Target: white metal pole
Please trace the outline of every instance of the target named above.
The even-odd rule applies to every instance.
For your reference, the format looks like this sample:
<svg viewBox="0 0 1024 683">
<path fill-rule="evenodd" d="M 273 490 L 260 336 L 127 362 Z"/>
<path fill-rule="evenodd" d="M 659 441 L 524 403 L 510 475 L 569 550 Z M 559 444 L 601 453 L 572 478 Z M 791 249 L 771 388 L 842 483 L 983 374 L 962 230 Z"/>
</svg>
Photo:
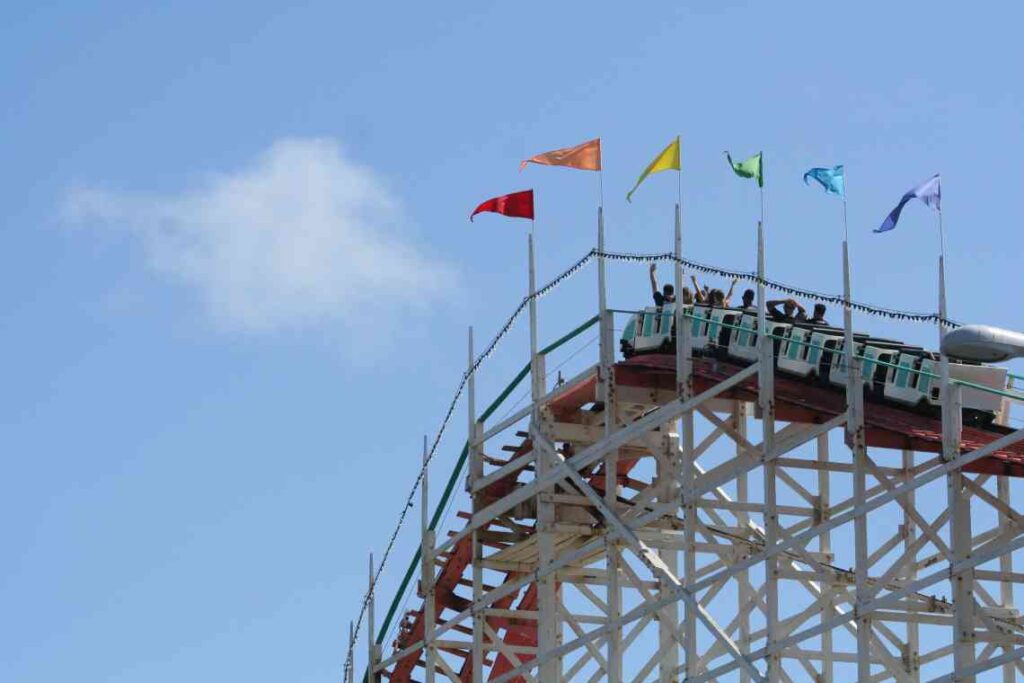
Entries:
<svg viewBox="0 0 1024 683">
<path fill-rule="evenodd" d="M 689 400 L 692 388 L 692 360 L 688 320 L 682 316 L 685 310 L 682 295 L 683 278 L 682 257 L 682 233 L 681 202 L 675 206 L 674 275 L 676 298 L 674 319 L 676 328 L 676 388 L 681 400 Z M 694 419 L 692 411 L 685 411 L 680 418 L 681 473 L 685 488 L 691 488 L 696 478 L 694 458 Z M 691 502 L 683 506 L 684 522 L 684 582 L 690 582 L 696 579 L 696 521 L 697 507 Z M 686 676 L 696 675 L 699 671 L 699 659 L 697 645 L 697 615 L 693 606 L 686 604 L 684 610 L 683 639 Z"/>
<path fill-rule="evenodd" d="M 604 405 L 604 436 L 609 437 L 616 427 L 616 413 L 614 377 L 614 332 L 612 314 L 607 310 L 606 261 L 603 255 L 599 255 L 598 262 L 600 362 L 600 398 Z M 609 540 L 605 550 L 608 577 L 606 598 L 609 614 L 619 615 L 621 592 L 619 585 L 620 557 L 617 542 Z M 622 667 L 621 626 L 613 631 L 607 645 L 606 680 L 610 683 L 621 683 Z M 616 479 L 612 473 L 616 472 L 618 459 L 617 450 L 605 456 L 605 470 L 607 474 L 605 484 L 605 501 L 612 510 L 616 509 Z M 603 254 L 605 247 L 605 239 L 603 205 L 603 181 L 601 192 L 602 204 L 598 210 L 598 251 Z"/>
<path fill-rule="evenodd" d="M 946 332 L 947 306 L 944 261 L 945 252 L 944 245 L 942 212 L 939 208 L 938 215 L 938 221 L 940 236 L 940 252 L 938 266 L 939 289 L 938 296 L 938 307 L 939 311 L 938 332 L 940 351 L 941 402 L 943 430 L 943 456 L 947 461 L 955 456 L 959 450 L 959 443 L 959 435 L 954 436 L 951 432 L 952 422 L 949 414 L 950 400 L 950 374 L 948 357 L 942 350 L 942 344 Z"/>
<path fill-rule="evenodd" d="M 469 456 L 474 456 L 480 450 L 475 442 L 476 430 L 476 414 L 475 405 L 474 336 L 473 327 L 469 325 L 467 340 L 467 412 L 469 447 Z M 482 461 L 476 457 L 470 457 L 471 476 L 477 476 L 482 473 L 478 471 L 482 466 Z"/>
<path fill-rule="evenodd" d="M 944 256 L 940 254 L 939 261 L 939 310 L 938 333 L 940 349 L 940 360 L 941 396 L 943 424 L 943 456 L 947 461 L 957 455 L 952 450 L 954 440 L 949 432 L 950 422 L 947 415 L 949 404 L 950 373 L 948 356 L 942 350 L 942 343 L 945 338 L 947 313 L 945 284 L 944 261 Z"/>
<path fill-rule="evenodd" d="M 846 191 L 846 185 L 845 170 L 844 168 L 843 184 L 844 182 L 842 199 L 843 211 L 844 242 L 848 242 L 848 221 Z"/>
<path fill-rule="evenodd" d="M 851 283 L 848 244 L 845 239 L 842 246 L 844 291 L 844 342 L 847 370 L 846 397 L 847 405 L 847 440 L 852 452 L 854 504 L 860 506 L 866 498 L 867 480 L 867 451 L 863 418 L 863 391 L 860 378 L 860 363 L 856 353 L 853 330 L 851 298 Z M 855 586 L 857 605 L 867 599 L 868 521 L 866 513 L 854 519 Z M 858 615 L 856 622 L 858 680 L 868 680 L 870 676 L 871 619 L 866 615 Z"/>
<path fill-rule="evenodd" d="M 853 463 L 853 489 L 855 505 L 861 505 L 866 498 L 867 484 L 867 448 L 864 423 L 864 391 L 861 374 L 861 361 L 857 354 L 853 325 L 852 306 L 852 288 L 848 238 L 848 218 L 846 192 L 846 180 L 844 171 L 843 206 L 843 221 L 844 235 L 842 245 L 843 290 L 844 350 L 846 369 L 846 401 L 847 405 L 846 440 L 851 450 Z M 855 588 L 856 606 L 867 599 L 868 584 L 867 580 L 869 549 L 867 513 L 854 519 Z M 870 679 L 871 653 L 871 621 L 868 615 L 858 615 L 856 626 L 858 680 Z"/>
<path fill-rule="evenodd" d="M 607 309 L 606 260 L 604 256 L 605 246 L 605 234 L 603 204 L 603 170 L 598 169 L 599 199 L 597 222 L 598 280 L 599 315 L 599 351 L 600 373 L 599 400 L 606 404 L 606 410 L 612 388 L 610 375 L 612 366 L 614 362 L 614 333 L 613 318 Z M 612 424 L 606 420 L 606 435 Z"/>
<path fill-rule="evenodd" d="M 436 622 L 436 597 L 434 585 L 434 532 L 430 529 L 429 506 L 429 476 L 428 460 L 429 456 L 428 437 L 423 435 L 423 466 L 421 488 L 421 583 L 424 600 L 424 615 L 425 683 L 435 683 L 436 655 L 436 648 L 433 642 L 433 633 Z"/>
<path fill-rule="evenodd" d="M 611 377 L 614 355 L 613 318 L 607 307 L 606 260 L 603 255 L 605 247 L 605 241 L 603 207 L 598 207 L 598 232 L 597 236 L 598 262 L 599 333 L 600 387 L 600 394 L 599 399 L 605 404 L 607 412 L 612 389 L 612 381 Z M 609 433 L 613 425 L 611 420 L 606 420 L 606 433 Z"/>
<path fill-rule="evenodd" d="M 765 246 L 763 213 L 764 209 L 764 194 L 762 189 L 761 196 L 762 218 L 758 223 L 758 338 L 759 358 L 758 381 L 759 390 L 758 399 L 761 415 L 763 435 L 762 442 L 762 456 L 764 464 L 763 496 L 764 502 L 765 547 L 770 548 L 778 541 L 778 523 L 776 481 L 776 466 L 770 458 L 774 445 L 774 390 L 773 341 L 769 335 L 765 303 Z M 773 556 L 765 559 L 766 647 L 771 647 L 777 637 L 779 620 L 778 585 L 778 561 Z M 776 652 L 768 656 L 766 678 L 769 683 L 776 683 L 782 679 L 781 658 Z"/>
<path fill-rule="evenodd" d="M 529 280 L 529 316 L 530 338 L 531 374 L 532 395 L 535 411 L 537 408 L 536 402 L 544 393 L 544 372 L 542 360 L 538 353 L 537 307 L 534 244 L 532 228 L 528 240 Z M 531 226 L 535 223 L 531 220 Z"/>
<path fill-rule="evenodd" d="M 944 230 L 942 212 L 941 207 L 939 207 L 937 213 L 938 211 L 938 223 L 940 239 L 940 258 L 944 259 L 945 253 L 945 245 Z"/>
<path fill-rule="evenodd" d="M 472 683 L 479 683 L 483 682 L 485 615 L 483 601 L 483 550 L 479 530 L 474 530 L 471 541 L 473 562 L 472 571 L 473 612 L 472 633 Z M 478 436 L 475 403 L 474 341 L 472 325 L 468 330 L 467 359 L 467 436 L 469 447 L 469 490 L 472 496 L 474 514 L 480 510 L 479 493 L 474 490 L 474 485 L 483 475 L 483 467 L 480 449 L 476 443 Z"/>
<path fill-rule="evenodd" d="M 676 385 L 677 392 L 684 400 L 692 396 L 692 347 L 691 324 L 685 316 L 687 312 L 682 296 L 684 276 L 683 266 L 681 261 L 683 256 L 682 241 L 682 229 L 681 204 L 677 204 L 675 212 L 675 232 L 674 253 L 675 257 L 674 272 L 674 282 L 676 301 L 674 307 L 675 314 L 676 348 Z"/>
<path fill-rule="evenodd" d="M 375 619 L 374 612 L 375 602 L 374 579 L 374 565 L 372 551 L 369 555 L 368 594 L 367 626 L 368 678 L 371 683 L 377 683 L 380 678 L 379 674 L 376 670 L 378 664 L 378 660 L 376 644 L 374 639 L 375 627 Z"/>
</svg>

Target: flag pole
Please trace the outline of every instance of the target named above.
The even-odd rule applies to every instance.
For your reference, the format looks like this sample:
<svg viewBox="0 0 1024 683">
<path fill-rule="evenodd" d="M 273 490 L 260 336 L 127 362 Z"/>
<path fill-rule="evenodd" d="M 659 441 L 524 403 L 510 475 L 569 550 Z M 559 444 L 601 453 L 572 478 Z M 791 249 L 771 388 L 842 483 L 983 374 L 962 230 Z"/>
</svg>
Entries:
<svg viewBox="0 0 1024 683">
<path fill-rule="evenodd" d="M 940 343 L 945 334 L 946 328 L 947 309 L 944 263 L 945 251 L 942 212 L 941 207 L 938 210 L 938 221 L 940 236 L 939 277 L 939 320 Z"/>
<path fill-rule="evenodd" d="M 779 533 L 775 464 L 770 459 L 775 443 L 774 408 L 774 383 L 773 344 L 767 320 L 765 274 L 765 193 L 763 183 L 763 152 L 759 152 L 760 164 L 758 168 L 761 216 L 758 222 L 758 306 L 757 313 L 758 335 L 758 404 L 762 425 L 762 445 L 764 458 L 763 497 L 765 508 L 765 543 L 767 548 L 778 541 Z M 765 561 L 766 593 L 765 627 L 768 635 L 766 646 L 773 646 L 779 622 L 778 563 L 773 557 Z M 767 661 L 766 681 L 780 681 L 781 661 L 777 656 L 770 656 Z"/>
<path fill-rule="evenodd" d="M 842 244 L 844 298 L 844 342 L 847 352 L 847 373 L 849 377 L 853 371 L 855 362 L 855 350 L 853 346 L 851 275 L 849 258 L 848 237 L 848 225 L 847 202 L 845 167 L 843 173 L 843 192 L 842 197 L 844 237 Z"/>
<path fill-rule="evenodd" d="M 944 262 L 944 241 L 942 219 L 942 209 L 938 208 L 938 220 L 940 236 L 940 249 L 938 274 L 939 278 L 938 326 L 940 361 L 941 402 L 943 430 L 944 436 L 943 443 L 944 447 L 943 457 L 948 460 L 958 454 L 950 451 L 953 440 L 948 433 L 952 422 L 950 392 L 952 388 L 950 384 L 950 373 L 948 356 L 942 349 L 942 343 L 946 333 L 947 305 Z"/>
<path fill-rule="evenodd" d="M 691 370 L 691 357 L 684 340 L 686 325 L 684 314 L 682 293 L 683 289 L 682 240 L 681 197 L 681 191 L 675 204 L 674 243 L 674 277 L 675 299 L 676 355 L 676 373 L 677 393 L 684 396 L 690 382 Z M 681 174 L 681 170 L 676 173 Z"/>
<path fill-rule="evenodd" d="M 606 405 L 606 411 L 610 410 L 609 404 L 611 367 L 614 361 L 613 320 L 607 308 L 606 261 L 604 256 L 605 246 L 605 238 L 603 204 L 603 183 L 600 179 L 604 172 L 599 170 L 599 203 L 597 217 L 598 282 L 599 326 L 599 354 L 601 381 L 600 385 L 601 401 Z M 606 434 L 610 433 L 611 421 L 606 419 Z"/>
<path fill-rule="evenodd" d="M 843 175 L 843 193 L 842 197 L 844 237 L 842 244 L 843 266 L 844 306 L 844 326 L 846 330 L 846 342 L 848 354 L 848 374 L 851 370 L 853 358 L 852 347 L 852 309 L 851 278 L 848 243 L 848 223 L 845 169 Z"/>
<path fill-rule="evenodd" d="M 616 427 L 612 370 L 614 363 L 614 318 L 607 308 L 605 245 L 603 194 L 603 162 L 598 170 L 598 182 L 599 194 L 597 247 L 598 253 L 599 319 L 599 360 L 600 364 L 599 399 L 604 405 L 604 436 L 609 437 Z M 620 555 L 614 542 L 609 542 L 607 546 L 609 572 L 608 601 L 610 613 L 617 614 L 621 604 L 621 593 L 618 582 Z M 618 642 L 621 638 L 621 629 L 612 631 L 612 637 L 608 649 L 608 682 L 621 683 L 622 652 Z M 613 507 L 617 500 L 617 487 L 609 485 L 605 487 L 605 501 Z M 606 472 L 617 469 L 617 453 L 613 452 L 605 456 L 604 465 Z"/>
<path fill-rule="evenodd" d="M 685 315 L 685 303 L 683 298 L 682 227 L 681 207 L 682 203 L 682 173 L 681 164 L 677 172 L 677 202 L 675 206 L 674 273 L 675 301 L 674 305 L 676 388 L 679 399 L 685 402 L 692 398 L 692 349 L 691 330 Z M 694 456 L 694 418 L 692 410 L 683 411 L 678 420 L 678 447 L 681 457 L 676 476 L 681 476 L 685 491 L 697 481 Z M 697 631 L 697 611 L 687 603 L 684 607 L 683 634 L 684 671 L 687 679 L 698 674 Z M 682 576 L 686 582 L 692 581 L 696 575 L 696 559 L 697 509 L 693 504 L 686 504 L 684 508 L 684 560 Z M 678 558 L 673 558 L 670 568 L 678 569 Z M 677 614 L 672 616 L 673 624 L 679 619 Z"/>
<path fill-rule="evenodd" d="M 945 248 L 943 221 L 941 205 L 937 210 L 938 216 L 938 222 L 940 241 L 939 270 L 939 320 L 940 343 L 945 334 L 946 328 L 946 296 L 944 266 Z"/>
<path fill-rule="evenodd" d="M 681 206 L 682 202 L 681 198 L 682 194 L 682 185 L 681 162 L 680 167 L 677 171 L 677 203 Z M 677 135 L 677 145 L 680 151 L 680 158 L 681 156 L 681 147 L 680 136 Z M 677 298 L 679 294 L 677 290 Z"/>
<path fill-rule="evenodd" d="M 851 277 L 849 257 L 848 238 L 848 224 L 845 170 L 844 168 L 843 181 L 843 197 L 842 195 L 844 238 L 842 244 L 844 298 L 844 344 L 846 348 L 848 381 L 854 371 L 855 361 L 855 350 L 853 346 Z"/>
<path fill-rule="evenodd" d="M 677 171 L 677 200 L 675 208 L 675 232 L 674 253 L 675 257 L 674 282 L 677 312 L 682 310 L 682 302 L 683 270 L 681 261 L 682 255 L 682 223 L 681 216 L 682 194 L 682 174 L 681 167 Z M 677 383 L 680 379 L 680 375 L 685 369 L 677 364 Z M 677 347 L 679 347 L 678 339 L 679 335 L 678 324 L 681 319 L 677 314 Z M 677 135 L 677 144 L 680 139 Z"/>
<path fill-rule="evenodd" d="M 846 191 L 845 168 L 843 174 L 843 215 L 844 237 L 844 244 L 848 242 L 848 229 L 847 206 Z"/>
<path fill-rule="evenodd" d="M 534 221 L 531 220 L 531 232 L 528 238 L 529 301 L 529 319 L 532 395 L 535 410 L 539 409 L 536 403 L 543 394 L 543 379 L 538 352 L 537 311 L 534 242 L 534 235 L 532 229 Z"/>
<path fill-rule="evenodd" d="M 944 229 L 943 226 L 942 212 L 941 207 L 938 210 L 938 222 L 940 241 L 940 258 L 944 259 L 945 251 Z"/>
<path fill-rule="evenodd" d="M 677 172 L 677 200 L 675 208 L 674 263 L 676 351 L 676 373 L 677 393 L 689 399 L 692 386 L 692 367 L 691 344 L 688 336 L 689 330 L 684 314 L 684 302 L 682 296 L 684 274 L 682 260 L 682 220 L 681 216 L 682 196 L 682 172 L 680 163 Z M 687 664 L 695 658 L 695 645 L 687 640 Z M 692 414 L 684 415 L 683 421 L 687 425 L 686 429 L 692 431 Z M 687 444 L 693 435 L 683 434 Z M 677 144 L 681 150 L 680 136 L 677 135 Z M 684 452 L 688 447 L 684 442 Z"/>
<path fill-rule="evenodd" d="M 945 250 L 941 203 L 937 208 L 940 237 L 939 274 L 939 321 L 941 394 L 942 460 L 949 461 L 959 456 L 962 431 L 962 400 L 959 386 L 951 383 L 949 357 L 942 349 L 942 343 L 947 331 L 947 307 L 944 262 Z M 975 661 L 974 641 L 970 636 L 970 630 L 974 623 L 973 593 L 975 576 L 973 571 L 968 570 L 955 577 L 953 596 L 953 613 L 954 627 L 962 635 L 954 640 L 953 664 L 957 670 L 970 669 Z M 958 562 L 970 556 L 972 545 L 971 516 L 969 500 L 964 494 L 964 479 L 961 470 L 952 470 L 947 476 L 947 499 L 950 512 L 950 563 Z"/>
<path fill-rule="evenodd" d="M 853 487 L 855 504 L 862 504 L 866 495 L 866 459 L 867 453 L 863 427 L 863 408 L 864 394 L 862 386 L 860 358 L 858 358 L 853 328 L 850 261 L 849 256 L 845 168 L 843 182 L 843 215 L 844 237 L 842 244 L 844 321 L 843 341 L 846 370 L 846 441 L 851 449 L 853 460 Z M 855 555 L 857 559 L 855 577 L 855 589 L 858 600 L 862 600 L 866 589 L 867 573 L 868 530 L 866 520 L 857 520 L 854 532 Z M 867 622 L 858 622 L 856 645 L 858 680 L 867 680 L 870 672 L 870 631 Z"/>
<path fill-rule="evenodd" d="M 763 183 L 763 163 L 764 165 L 763 156 L 763 151 L 758 152 L 759 160 L 759 186 L 761 207 L 760 205 L 761 213 L 761 222 L 763 225 L 765 218 L 765 193 Z"/>
<path fill-rule="evenodd" d="M 765 301 L 764 192 L 761 188 L 761 218 L 758 222 L 758 243 L 757 276 L 758 307 L 757 312 L 759 369 L 758 374 L 758 403 L 763 432 L 762 443 L 766 459 L 774 447 L 774 388 L 773 343 L 769 333 Z M 766 547 L 776 542 L 778 537 L 778 525 L 776 501 L 775 465 L 768 459 L 764 466 L 764 497 L 766 509 L 765 538 Z M 773 634 L 777 631 L 779 610 L 778 595 L 777 563 L 771 558 L 765 561 L 765 572 L 767 577 L 766 606 L 766 625 L 769 647 L 774 641 Z M 767 681 L 779 680 L 780 661 L 774 656 L 768 660 Z"/>
</svg>

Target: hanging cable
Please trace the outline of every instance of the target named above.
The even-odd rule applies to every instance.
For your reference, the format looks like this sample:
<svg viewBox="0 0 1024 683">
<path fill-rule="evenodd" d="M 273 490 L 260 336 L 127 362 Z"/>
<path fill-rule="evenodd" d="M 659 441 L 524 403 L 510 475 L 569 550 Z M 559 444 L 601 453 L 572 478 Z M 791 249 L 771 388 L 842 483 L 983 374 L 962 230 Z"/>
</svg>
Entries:
<svg viewBox="0 0 1024 683">
<path fill-rule="evenodd" d="M 733 278 L 757 284 L 758 280 L 757 273 L 720 268 L 682 258 L 678 258 L 670 252 L 646 254 L 639 253 L 601 252 L 594 250 L 591 255 L 615 261 L 638 262 L 672 261 L 699 272 L 713 274 L 727 278 Z M 851 301 L 850 304 L 853 309 L 873 315 L 895 319 L 919 322 L 940 322 L 939 314 L 904 311 Z M 845 305 L 842 295 L 824 293 L 795 287 L 766 278 L 762 281 L 765 286 L 792 295 L 800 296 L 815 301 L 837 305 Z M 947 318 L 941 321 L 948 327 L 955 328 L 963 324 Z"/>
</svg>

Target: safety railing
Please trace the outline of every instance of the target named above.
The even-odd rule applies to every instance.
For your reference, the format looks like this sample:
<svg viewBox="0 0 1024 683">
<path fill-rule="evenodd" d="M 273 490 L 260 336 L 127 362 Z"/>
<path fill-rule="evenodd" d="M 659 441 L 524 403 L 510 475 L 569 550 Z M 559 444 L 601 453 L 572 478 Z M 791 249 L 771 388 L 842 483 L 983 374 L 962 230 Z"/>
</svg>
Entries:
<svg viewBox="0 0 1024 683">
<path fill-rule="evenodd" d="M 392 622 L 422 558 L 422 549 L 418 546 L 392 601 L 389 606 L 375 640 L 378 645 L 382 644 L 390 630 Z M 468 441 L 463 447 L 431 518 L 428 529 L 432 531 L 436 530 L 458 482 L 465 468 L 469 451 Z M 476 421 L 482 424 L 494 414 L 530 373 L 531 364 L 528 362 L 480 415 Z M 600 316 L 594 316 L 558 339 L 541 349 L 538 354 L 545 357 L 598 323 Z"/>
</svg>

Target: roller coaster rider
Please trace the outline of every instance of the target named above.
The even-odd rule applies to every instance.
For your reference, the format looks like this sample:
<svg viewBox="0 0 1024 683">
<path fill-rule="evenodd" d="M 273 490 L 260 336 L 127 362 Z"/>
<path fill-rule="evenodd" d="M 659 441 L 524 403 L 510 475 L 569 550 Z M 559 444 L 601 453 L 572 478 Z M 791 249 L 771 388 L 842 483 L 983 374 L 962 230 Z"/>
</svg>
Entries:
<svg viewBox="0 0 1024 683">
<path fill-rule="evenodd" d="M 793 298 L 774 300 L 767 302 L 767 312 L 771 320 L 790 324 L 797 322 L 804 322 L 819 325 L 829 325 L 825 319 L 826 307 L 822 302 L 815 304 L 812 316 L 808 316 L 805 307 Z M 783 311 L 777 310 L 781 303 Z"/>
<path fill-rule="evenodd" d="M 767 308 L 767 315 L 772 321 L 790 324 L 797 322 L 803 322 L 807 320 L 806 309 L 799 302 L 792 298 L 771 300 L 766 302 Z M 778 308 L 779 304 L 783 307 L 781 312 Z"/>
<path fill-rule="evenodd" d="M 659 292 L 656 277 L 656 264 L 651 262 L 650 269 L 650 281 L 654 302 L 656 306 L 660 307 L 667 303 L 675 303 L 676 299 L 674 286 L 671 284 L 665 284 L 662 290 Z"/>
<path fill-rule="evenodd" d="M 756 311 L 756 308 L 754 304 L 755 297 L 755 293 L 753 289 L 748 288 L 743 292 L 741 310 L 746 311 Z"/>
</svg>

